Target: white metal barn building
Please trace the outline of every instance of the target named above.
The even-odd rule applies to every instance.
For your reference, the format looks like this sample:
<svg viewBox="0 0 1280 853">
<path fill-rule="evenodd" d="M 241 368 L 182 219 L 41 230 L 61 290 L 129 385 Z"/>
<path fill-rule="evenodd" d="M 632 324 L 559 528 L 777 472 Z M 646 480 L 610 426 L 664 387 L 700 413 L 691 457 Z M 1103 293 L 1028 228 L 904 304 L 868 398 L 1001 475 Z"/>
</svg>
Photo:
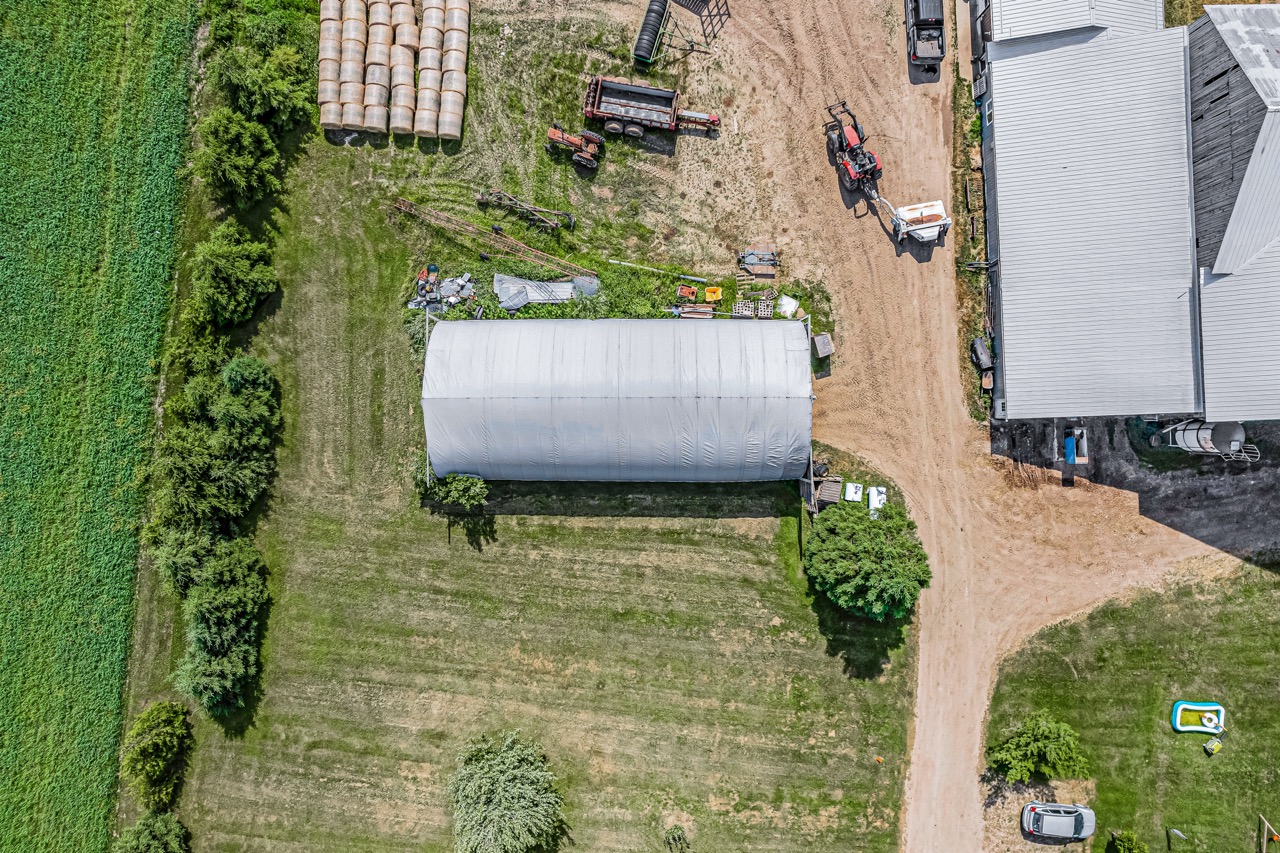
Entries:
<svg viewBox="0 0 1280 853">
<path fill-rule="evenodd" d="M 975 93 L 982 114 L 984 180 L 996 364 L 993 413 L 1008 419 L 1125 415 L 1198 416 L 1214 421 L 1280 419 L 1280 68 L 1280 6 L 1207 6 L 1206 15 L 1190 27 L 1164 28 L 1162 0 L 977 0 L 974 11 Z"/>
<path fill-rule="evenodd" d="M 800 479 L 810 462 L 812 423 L 812 379 L 807 326 L 797 321 L 563 320 L 436 321 L 431 327 L 426 352 L 422 399 L 428 455 L 436 476 L 458 473 L 498 480 L 733 482 Z"/>
</svg>

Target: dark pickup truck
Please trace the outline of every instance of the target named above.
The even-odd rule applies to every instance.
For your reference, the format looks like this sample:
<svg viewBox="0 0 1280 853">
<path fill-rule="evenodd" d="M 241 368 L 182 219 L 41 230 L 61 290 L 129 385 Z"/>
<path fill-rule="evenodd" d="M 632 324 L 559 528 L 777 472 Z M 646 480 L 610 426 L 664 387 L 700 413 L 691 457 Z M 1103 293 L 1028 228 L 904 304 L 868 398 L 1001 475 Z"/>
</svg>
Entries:
<svg viewBox="0 0 1280 853">
<path fill-rule="evenodd" d="M 910 63 L 925 67 L 931 70 L 937 70 L 945 56 L 943 0 L 906 0 L 907 10 L 907 33 Z"/>
</svg>

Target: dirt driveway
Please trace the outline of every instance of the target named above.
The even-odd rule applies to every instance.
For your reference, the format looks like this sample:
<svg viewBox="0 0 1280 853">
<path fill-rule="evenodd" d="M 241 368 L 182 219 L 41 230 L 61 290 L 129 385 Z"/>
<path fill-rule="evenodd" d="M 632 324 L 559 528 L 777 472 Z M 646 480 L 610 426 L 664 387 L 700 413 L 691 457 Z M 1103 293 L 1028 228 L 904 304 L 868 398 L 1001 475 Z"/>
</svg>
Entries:
<svg viewBox="0 0 1280 853">
<path fill-rule="evenodd" d="M 848 97 L 886 165 L 882 191 L 900 204 L 948 197 L 950 72 L 940 82 L 912 85 L 905 66 L 901 0 L 730 0 L 732 18 L 717 42 L 718 83 L 735 92 L 719 147 L 687 146 L 696 168 L 682 168 L 682 184 L 699 172 L 726 180 L 715 211 L 778 241 L 794 275 L 822 277 L 831 291 L 838 323 L 838 362 L 832 377 L 818 383 L 814 437 L 867 457 L 902 485 L 934 563 L 934 581 L 920 607 L 921 652 L 914 742 L 903 825 L 904 850 L 981 850 L 983 821 L 978 779 L 983 721 L 998 658 L 1037 629 L 1141 584 L 1153 584 L 1172 571 L 1220 571 L 1190 557 L 1215 553 L 1205 540 L 1238 552 L 1275 543 L 1276 530 L 1247 524 L 1248 493 L 1225 495 L 1215 507 L 1182 509 L 1180 529 L 1213 532 L 1198 539 L 1152 521 L 1142 511 L 1153 495 L 1081 482 L 1072 490 L 1012 471 L 1006 459 L 990 456 L 988 432 L 968 419 L 960 387 L 952 252 L 943 246 L 926 259 L 900 254 L 861 201 L 850 211 L 824 154 L 820 126 L 825 102 Z M 1167 489 L 1158 500 L 1178 500 Z"/>
</svg>

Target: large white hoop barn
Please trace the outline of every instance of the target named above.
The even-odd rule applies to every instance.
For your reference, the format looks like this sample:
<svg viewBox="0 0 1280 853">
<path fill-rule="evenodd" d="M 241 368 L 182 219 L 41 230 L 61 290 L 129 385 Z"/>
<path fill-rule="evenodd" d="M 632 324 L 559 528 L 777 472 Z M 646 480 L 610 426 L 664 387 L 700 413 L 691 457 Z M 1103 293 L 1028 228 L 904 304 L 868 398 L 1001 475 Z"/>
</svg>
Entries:
<svg viewBox="0 0 1280 853">
<path fill-rule="evenodd" d="M 801 479 L 811 454 L 812 378 L 807 327 L 796 321 L 568 320 L 433 322 L 427 346 L 422 398 L 428 453 L 436 476 L 459 473 L 497 480 L 684 482 L 727 482 Z"/>
</svg>

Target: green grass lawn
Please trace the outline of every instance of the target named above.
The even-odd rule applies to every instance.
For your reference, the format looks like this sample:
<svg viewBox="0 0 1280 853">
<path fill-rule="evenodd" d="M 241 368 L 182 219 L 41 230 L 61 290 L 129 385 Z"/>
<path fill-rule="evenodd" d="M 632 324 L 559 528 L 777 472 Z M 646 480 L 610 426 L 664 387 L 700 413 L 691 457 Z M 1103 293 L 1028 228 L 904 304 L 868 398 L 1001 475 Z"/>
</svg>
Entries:
<svg viewBox="0 0 1280 853">
<path fill-rule="evenodd" d="M 992 704 L 989 738 L 994 743 L 1010 722 L 1037 708 L 1047 708 L 1078 731 L 1096 777 L 1099 832 L 1131 828 L 1154 849 L 1163 848 L 1165 827 L 1177 827 L 1196 843 L 1185 848 L 1212 851 L 1254 851 L 1259 812 L 1273 817 L 1280 808 L 1280 676 L 1280 580 L 1273 572 L 1247 567 L 1232 578 L 1142 595 L 1130 604 L 1108 604 L 1082 620 L 1051 627 L 1038 635 L 1003 666 Z M 1172 704 L 1177 700 L 1222 702 L 1226 709 L 1227 734 L 1223 751 L 1210 760 L 1201 749 L 1207 734 L 1173 734 L 1170 723 Z"/>
<path fill-rule="evenodd" d="M 151 441 L 155 359 L 168 301 L 187 101 L 187 70 L 194 21 L 192 0 L 15 0 L 0 10 L 0 336 L 0 661 L 0 848 L 7 851 L 91 851 L 104 849 L 110 827 L 137 546 L 135 532 L 142 505 L 136 484 Z"/>
</svg>

